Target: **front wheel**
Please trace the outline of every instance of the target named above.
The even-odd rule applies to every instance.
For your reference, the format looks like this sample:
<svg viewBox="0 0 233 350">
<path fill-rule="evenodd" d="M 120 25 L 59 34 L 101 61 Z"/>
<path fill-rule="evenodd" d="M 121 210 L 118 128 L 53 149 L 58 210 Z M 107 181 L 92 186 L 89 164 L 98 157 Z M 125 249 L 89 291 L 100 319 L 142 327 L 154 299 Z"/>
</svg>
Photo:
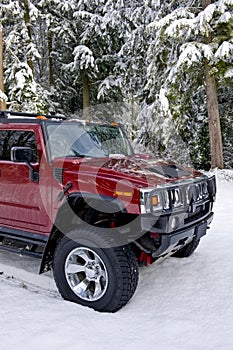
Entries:
<svg viewBox="0 0 233 350">
<path fill-rule="evenodd" d="M 78 231 L 74 231 L 67 235 L 71 238 L 63 237 L 57 246 L 54 258 L 53 268 L 55 281 L 60 292 L 64 299 L 75 302 L 84 306 L 90 307 L 98 311 L 114 312 L 118 310 L 126 304 L 135 292 L 138 281 L 138 271 L 136 258 L 129 246 L 117 247 L 106 247 L 106 241 L 104 241 L 94 232 L 83 229 Z"/>
</svg>

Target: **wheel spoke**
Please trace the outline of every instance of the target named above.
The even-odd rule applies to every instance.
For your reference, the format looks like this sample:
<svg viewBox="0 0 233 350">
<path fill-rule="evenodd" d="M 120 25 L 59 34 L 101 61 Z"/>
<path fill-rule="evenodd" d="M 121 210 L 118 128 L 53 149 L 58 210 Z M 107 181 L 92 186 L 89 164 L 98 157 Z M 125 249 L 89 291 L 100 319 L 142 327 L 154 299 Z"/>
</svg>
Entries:
<svg viewBox="0 0 233 350">
<path fill-rule="evenodd" d="M 85 271 L 85 267 L 81 265 L 73 263 L 70 263 L 66 268 L 66 272 L 69 274 L 74 274 L 76 273 Z"/>
<path fill-rule="evenodd" d="M 102 269 L 100 273 L 100 275 L 104 280 L 105 282 L 107 280 L 107 276 L 106 271 Z"/>
<path fill-rule="evenodd" d="M 87 251 L 81 250 L 79 252 L 78 250 L 77 256 L 81 257 L 82 259 L 86 261 L 86 263 L 92 260 L 88 254 Z"/>
<path fill-rule="evenodd" d="M 101 280 L 99 280 L 95 282 L 95 291 L 93 297 L 94 298 L 98 298 L 99 296 L 100 294 L 101 296 L 102 291 L 102 287 L 100 281 Z"/>
<path fill-rule="evenodd" d="M 74 287 L 73 286 L 73 290 L 76 294 L 81 296 L 85 296 L 86 292 L 88 288 L 89 282 L 89 280 L 85 278 L 84 280 L 79 283 Z"/>
<path fill-rule="evenodd" d="M 100 263 L 100 260 L 98 256 L 96 255 L 95 254 L 94 261 L 96 265 Z"/>
</svg>

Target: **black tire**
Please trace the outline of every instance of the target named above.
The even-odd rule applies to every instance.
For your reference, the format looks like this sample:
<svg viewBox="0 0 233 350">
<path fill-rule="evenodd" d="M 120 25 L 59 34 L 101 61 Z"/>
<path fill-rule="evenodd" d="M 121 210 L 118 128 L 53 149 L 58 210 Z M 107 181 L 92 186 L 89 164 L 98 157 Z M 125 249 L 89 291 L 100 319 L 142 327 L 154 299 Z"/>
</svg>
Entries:
<svg viewBox="0 0 233 350">
<path fill-rule="evenodd" d="M 59 291 L 64 299 L 86 306 L 90 307 L 98 311 L 107 312 L 114 312 L 120 309 L 128 302 L 135 292 L 138 282 L 138 268 L 135 255 L 129 246 L 117 247 L 106 247 L 106 241 L 104 241 L 93 231 L 82 228 L 77 231 L 73 231 L 68 234 L 69 237 L 63 237 L 58 244 L 55 252 L 53 264 L 54 278 Z"/>
<path fill-rule="evenodd" d="M 182 248 L 172 255 L 172 257 L 183 258 L 189 257 L 197 248 L 199 244 L 200 240 L 193 239 L 193 240 Z"/>
</svg>

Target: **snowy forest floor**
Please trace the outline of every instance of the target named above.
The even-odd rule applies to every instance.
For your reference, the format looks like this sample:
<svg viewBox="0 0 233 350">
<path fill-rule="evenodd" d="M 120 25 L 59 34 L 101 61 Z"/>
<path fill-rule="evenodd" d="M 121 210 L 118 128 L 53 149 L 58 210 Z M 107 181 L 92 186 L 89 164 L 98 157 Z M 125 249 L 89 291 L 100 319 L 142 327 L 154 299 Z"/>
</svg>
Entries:
<svg viewBox="0 0 233 350">
<path fill-rule="evenodd" d="M 215 217 L 210 229 L 193 255 L 185 259 L 169 258 L 160 263 L 154 264 L 147 268 L 141 268 L 139 286 L 133 298 L 123 309 L 114 314 L 102 314 L 86 308 L 62 300 L 57 291 L 50 273 L 41 276 L 37 275 L 39 264 L 37 260 L 0 251 L 0 301 L 1 309 L 0 316 L 1 342 L 0 346 L 1 350 L 11 350 L 15 349 L 34 350 L 48 349 L 55 350 L 83 349 L 87 350 L 144 349 L 171 350 L 233 350 L 233 334 L 232 330 L 233 320 L 233 256 L 232 252 L 233 242 L 233 171 L 218 172 L 218 193 L 215 208 Z"/>
</svg>

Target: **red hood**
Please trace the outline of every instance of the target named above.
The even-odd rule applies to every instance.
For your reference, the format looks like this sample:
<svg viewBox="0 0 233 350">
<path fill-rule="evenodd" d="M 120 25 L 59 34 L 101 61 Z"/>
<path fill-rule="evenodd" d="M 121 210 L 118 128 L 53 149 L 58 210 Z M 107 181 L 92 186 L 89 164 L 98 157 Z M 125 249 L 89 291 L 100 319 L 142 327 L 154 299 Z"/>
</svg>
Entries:
<svg viewBox="0 0 233 350">
<path fill-rule="evenodd" d="M 125 179 L 131 182 L 135 186 L 139 188 L 144 187 L 154 187 L 169 182 L 201 176 L 202 174 L 191 168 L 187 168 L 179 165 L 173 162 L 167 162 L 150 158 L 152 157 L 143 156 L 125 157 L 118 156 L 109 158 L 75 158 L 57 159 L 53 162 L 55 167 L 62 167 L 65 171 L 65 173 L 68 177 L 78 173 L 79 177 L 84 174 L 88 183 L 88 177 L 103 178 L 107 181 L 112 180 L 117 181 Z"/>
<path fill-rule="evenodd" d="M 150 187 L 154 188 L 159 185 L 180 180 L 201 176 L 201 173 L 197 172 L 192 169 L 185 168 L 177 165 L 171 162 L 156 161 L 151 158 L 143 156 L 134 156 L 134 157 L 90 158 L 75 158 L 56 159 L 53 161 L 54 173 L 60 174 L 62 168 L 62 180 L 64 187 L 68 182 L 72 185 L 68 193 L 75 192 L 79 192 L 94 195 L 121 199 L 128 211 L 128 212 L 137 214 L 140 213 L 140 194 L 139 189 Z"/>
</svg>

